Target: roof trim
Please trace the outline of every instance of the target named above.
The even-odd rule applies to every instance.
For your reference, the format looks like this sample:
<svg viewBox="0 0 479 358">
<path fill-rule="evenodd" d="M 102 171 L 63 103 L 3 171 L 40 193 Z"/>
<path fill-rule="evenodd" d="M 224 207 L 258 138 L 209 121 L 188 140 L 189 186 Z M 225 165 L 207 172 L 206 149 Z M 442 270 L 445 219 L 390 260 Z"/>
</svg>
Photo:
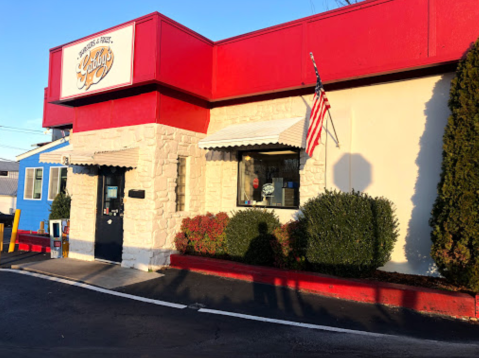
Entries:
<svg viewBox="0 0 479 358">
<path fill-rule="evenodd" d="M 50 149 L 58 145 L 69 141 L 69 136 L 66 136 L 43 146 L 36 148 L 24 153 L 17 156 L 16 155 L 16 160 L 19 161 L 34 155 L 42 152 L 48 149 Z"/>
</svg>

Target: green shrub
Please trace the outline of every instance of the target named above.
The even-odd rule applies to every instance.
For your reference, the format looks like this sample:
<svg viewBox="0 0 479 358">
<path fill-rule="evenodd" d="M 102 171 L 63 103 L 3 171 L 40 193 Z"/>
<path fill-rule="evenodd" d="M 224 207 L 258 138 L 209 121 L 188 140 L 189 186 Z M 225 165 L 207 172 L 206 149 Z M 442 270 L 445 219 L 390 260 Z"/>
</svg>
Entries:
<svg viewBox="0 0 479 358">
<path fill-rule="evenodd" d="M 463 285 L 474 291 L 479 291 L 479 39 L 458 66 L 456 76 L 453 80 L 450 92 L 449 106 L 451 113 L 446 126 L 443 138 L 442 171 L 440 181 L 438 185 L 438 196 L 434 205 L 430 222 L 432 229 L 431 239 L 433 243 L 431 251 L 431 256 L 435 261 L 440 273 L 455 284 Z"/>
<path fill-rule="evenodd" d="M 49 220 L 64 219 L 70 219 L 71 198 L 69 195 L 62 192 L 60 192 L 54 199 L 51 205 L 50 209 Z"/>
<path fill-rule="evenodd" d="M 311 270 L 341 276 L 357 277 L 366 275 L 389 261 L 391 252 L 398 235 L 398 225 L 391 202 L 383 198 L 373 198 L 363 193 L 358 192 L 346 193 L 326 190 L 325 192 L 310 200 L 301 208 L 302 214 L 300 224 L 303 228 L 307 240 L 306 257 Z"/>
<path fill-rule="evenodd" d="M 305 262 L 304 252 L 305 244 L 304 240 L 305 236 L 299 221 L 293 221 L 280 226 L 273 231 L 274 236 L 271 242 L 274 260 L 274 266 L 281 268 L 288 269 L 300 270 L 304 268 Z"/>
<path fill-rule="evenodd" d="M 226 252 L 225 237 L 226 239 L 225 229 L 229 220 L 228 214 L 221 212 L 215 215 L 208 213 L 205 215 L 199 215 L 192 218 L 185 218 L 182 222 L 181 231 L 175 236 L 175 245 L 177 250 L 184 254 L 186 253 L 210 256 L 224 256 Z"/>
<path fill-rule="evenodd" d="M 273 231 L 277 228 L 281 226 L 278 218 L 275 214 L 264 209 L 254 209 L 252 208 L 235 212 L 226 229 L 228 254 L 235 260 L 241 261 L 246 263 L 260 265 L 272 265 L 274 260 L 270 241 L 274 240 Z"/>
</svg>

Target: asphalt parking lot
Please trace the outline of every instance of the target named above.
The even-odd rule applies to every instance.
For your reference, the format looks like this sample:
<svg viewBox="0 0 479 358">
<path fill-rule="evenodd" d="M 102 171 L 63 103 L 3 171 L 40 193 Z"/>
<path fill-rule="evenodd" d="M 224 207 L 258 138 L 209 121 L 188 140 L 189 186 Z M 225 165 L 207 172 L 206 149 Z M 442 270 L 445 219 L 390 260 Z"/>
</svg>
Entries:
<svg viewBox="0 0 479 358">
<path fill-rule="evenodd" d="M 361 357 L 478 357 L 479 351 L 476 338 L 452 342 L 413 338 L 391 334 L 385 330 L 378 335 L 372 335 L 367 330 L 362 334 L 309 329 L 202 312 L 199 307 L 224 308 L 220 303 L 199 304 L 197 300 L 185 301 L 186 307 L 175 308 L 146 303 L 26 275 L 0 270 L 0 306 L 6 309 L 0 321 L 0 357 L 206 357 L 210 358 L 230 356 L 237 357 Z M 317 324 L 331 324 L 324 315 L 317 317 Z M 234 309 L 252 313 L 251 309 L 237 304 Z M 173 298 L 180 302 L 185 299 L 177 291 Z M 442 327 L 450 332 L 456 328 L 453 322 L 449 322 L 451 327 Z M 228 288 L 230 282 L 222 279 L 215 279 Z M 228 299 L 230 292 L 223 292 L 223 299 Z M 268 315 L 264 306 L 259 314 Z M 180 277 L 173 275 L 172 279 L 176 281 Z M 323 305 L 323 311 L 331 307 Z M 199 275 L 193 275 L 198 281 Z"/>
</svg>

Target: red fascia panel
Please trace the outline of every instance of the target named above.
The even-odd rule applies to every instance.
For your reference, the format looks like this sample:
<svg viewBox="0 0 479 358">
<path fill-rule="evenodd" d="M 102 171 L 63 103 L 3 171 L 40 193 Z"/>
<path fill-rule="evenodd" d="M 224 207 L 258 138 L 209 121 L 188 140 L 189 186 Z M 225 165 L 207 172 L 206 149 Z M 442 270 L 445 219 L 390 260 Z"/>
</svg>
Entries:
<svg viewBox="0 0 479 358">
<path fill-rule="evenodd" d="M 113 100 L 102 102 L 83 106 L 75 108 L 75 116 L 73 128 L 74 132 L 78 132 L 92 130 L 103 129 L 111 127 L 111 109 Z"/>
<path fill-rule="evenodd" d="M 249 38 L 245 38 L 218 45 L 217 52 L 217 65 L 216 72 L 217 78 L 215 98 L 230 97 L 284 88 L 289 88 L 302 85 L 302 54 L 304 54 L 302 41 L 303 37 L 303 24 L 298 24 L 290 27 L 265 33 Z"/>
<path fill-rule="evenodd" d="M 78 132 L 127 126 L 151 123 L 155 123 L 157 119 L 158 92 L 154 91 L 138 95 L 126 97 L 92 104 L 78 107 L 75 108 L 74 132 Z"/>
<path fill-rule="evenodd" d="M 383 1 L 367 2 L 363 5 L 312 17 L 284 25 L 279 28 L 267 29 L 230 40 L 222 41 L 217 44 L 217 84 L 214 100 L 303 87 L 315 84 L 316 79 L 309 53 L 314 53 L 323 82 L 332 82 L 394 71 L 404 67 L 422 65 L 427 56 L 428 36 L 428 1 L 419 2 L 410 0 Z"/>
<path fill-rule="evenodd" d="M 159 113 L 159 119 L 158 123 L 174 127 L 202 133 L 206 133 L 209 124 L 210 116 L 210 110 L 206 101 L 202 101 L 180 93 L 175 93 L 174 96 L 172 91 L 167 89 L 162 89 L 160 100 Z"/>
<path fill-rule="evenodd" d="M 49 75 L 47 101 L 50 102 L 60 99 L 61 76 L 61 72 L 62 52 L 61 47 L 60 49 L 54 50 L 50 52 L 49 71 Z"/>
<path fill-rule="evenodd" d="M 309 51 L 314 53 L 323 82 L 331 83 L 406 71 L 451 63 L 459 60 L 479 35 L 479 7 L 476 0 L 463 0 L 452 3 L 447 0 L 370 0 L 346 7 L 217 42 L 215 48 L 217 55 L 213 60 L 218 62 L 214 69 L 217 75 L 213 89 L 213 101 L 282 91 L 314 85 L 316 80 L 313 66 L 309 57 Z M 302 76 L 292 77 L 290 66 L 298 57 L 286 54 L 284 48 L 290 48 L 292 52 L 298 52 L 298 42 L 302 44 L 300 52 L 302 71 Z M 286 36 L 291 28 L 303 26 L 304 33 L 300 36 Z M 269 40 L 274 46 L 263 48 L 257 37 Z M 278 73 L 283 73 L 284 84 L 274 83 Z M 267 73 L 257 77 L 262 69 Z M 241 45 L 243 51 L 237 51 Z"/>
<path fill-rule="evenodd" d="M 151 16 L 136 23 L 135 30 L 135 43 L 133 75 L 133 83 L 136 84 L 154 80 L 157 74 L 157 59 L 159 46 L 157 28 L 158 20 L 158 16 Z"/>
<path fill-rule="evenodd" d="M 113 101 L 111 117 L 111 127 L 120 127 L 127 126 L 150 123 L 155 123 L 157 120 L 157 105 L 159 97 L 159 93 L 155 91 L 135 96 L 120 98 Z"/>
<path fill-rule="evenodd" d="M 155 91 L 144 93 L 139 95 L 131 96 L 95 103 L 74 108 L 75 116 L 73 128 L 75 132 L 79 132 L 144 124 L 153 123 L 159 123 L 173 127 L 180 128 L 197 132 L 206 133 L 209 124 L 210 112 L 207 102 L 191 96 L 166 88 L 162 88 L 161 92 Z"/>
<path fill-rule="evenodd" d="M 160 24 L 161 44 L 159 55 L 160 56 L 159 73 L 157 80 L 162 83 L 209 100 L 212 96 L 213 44 L 198 36 L 191 34 L 175 24 L 162 19 Z"/>
<path fill-rule="evenodd" d="M 357 78 L 373 73 L 384 73 L 401 66 L 406 58 L 406 64 L 410 65 L 422 60 L 426 59 L 428 42 L 428 6 L 427 1 L 415 1 L 413 5 L 410 0 L 384 2 L 358 11 L 350 12 L 309 22 L 306 31 L 304 60 L 306 60 L 306 74 L 305 83 L 314 83 L 316 79 L 314 68 L 308 57 L 309 51 L 314 53 L 322 78 L 325 82 L 336 81 L 346 78 Z M 411 7 L 405 6 L 409 2 Z"/>
<path fill-rule="evenodd" d="M 72 125 L 74 118 L 74 108 L 58 105 L 52 104 L 47 102 L 47 96 L 48 88 L 44 89 L 45 96 L 44 100 L 43 121 L 43 127 L 47 128 L 52 127 L 56 127 L 66 125 Z"/>
<path fill-rule="evenodd" d="M 449 1 L 445 0 L 430 0 L 430 38 L 432 54 L 438 57 L 458 58 L 464 54 L 476 40 L 479 35 L 479 2 L 476 0 Z"/>
</svg>

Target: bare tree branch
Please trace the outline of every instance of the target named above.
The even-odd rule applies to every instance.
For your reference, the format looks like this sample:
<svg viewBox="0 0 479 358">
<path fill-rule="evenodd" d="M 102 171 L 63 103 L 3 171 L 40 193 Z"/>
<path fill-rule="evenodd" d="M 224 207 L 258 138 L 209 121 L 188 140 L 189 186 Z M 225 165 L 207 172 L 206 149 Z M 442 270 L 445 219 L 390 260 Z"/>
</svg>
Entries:
<svg viewBox="0 0 479 358">
<path fill-rule="evenodd" d="M 357 3 L 363 0 L 335 0 L 336 3 L 340 6 L 344 6 L 351 5 L 355 3 Z"/>
</svg>

